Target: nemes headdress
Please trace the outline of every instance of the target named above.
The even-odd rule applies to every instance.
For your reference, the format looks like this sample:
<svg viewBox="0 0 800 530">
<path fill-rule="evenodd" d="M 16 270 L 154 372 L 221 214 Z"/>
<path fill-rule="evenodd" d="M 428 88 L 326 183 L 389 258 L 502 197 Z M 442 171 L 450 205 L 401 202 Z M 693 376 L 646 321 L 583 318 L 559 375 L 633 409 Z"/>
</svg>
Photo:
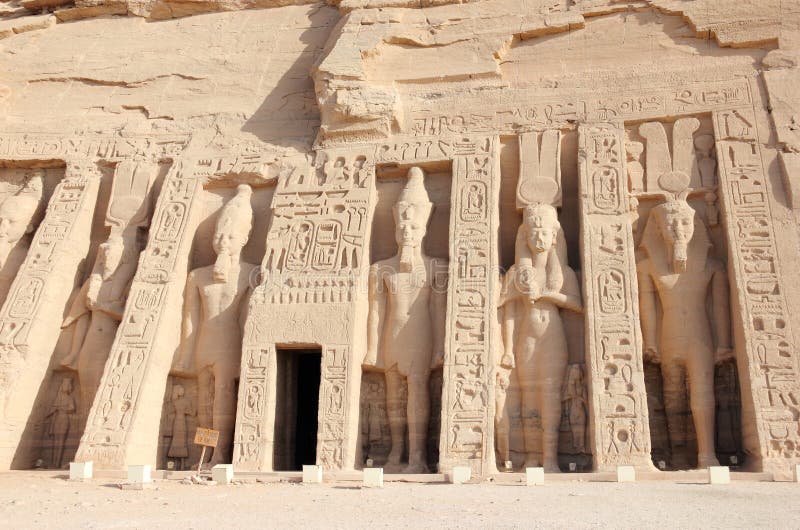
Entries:
<svg viewBox="0 0 800 530">
<path fill-rule="evenodd" d="M 426 225 L 433 210 L 433 205 L 424 186 L 424 172 L 418 167 L 412 167 L 408 172 L 406 184 L 400 194 L 393 210 L 396 223 L 405 220 L 415 220 L 422 225 Z"/>
</svg>

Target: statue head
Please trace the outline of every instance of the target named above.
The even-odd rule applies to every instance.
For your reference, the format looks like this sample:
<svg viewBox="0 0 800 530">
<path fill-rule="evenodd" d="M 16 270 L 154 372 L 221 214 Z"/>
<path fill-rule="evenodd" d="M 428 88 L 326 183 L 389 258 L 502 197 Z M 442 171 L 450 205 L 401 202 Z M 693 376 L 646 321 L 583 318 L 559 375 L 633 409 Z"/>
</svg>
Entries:
<svg viewBox="0 0 800 530">
<path fill-rule="evenodd" d="M 34 230 L 32 219 L 38 207 L 42 194 L 42 177 L 44 173 L 40 170 L 36 170 L 17 194 L 7 197 L 0 205 L 0 266 L 4 265 L 9 253 L 15 244 L 26 234 Z"/>
<path fill-rule="evenodd" d="M 405 186 L 401 192 L 393 209 L 396 226 L 396 240 L 401 252 L 400 261 L 402 266 L 408 266 L 412 265 L 415 250 L 421 247 L 433 209 L 433 204 L 430 200 L 424 185 L 424 173 L 419 167 L 412 167 L 408 173 L 408 178 Z"/>
<path fill-rule="evenodd" d="M 532 254 L 537 254 L 550 251 L 556 243 L 558 234 L 561 227 L 558 218 L 556 209 L 552 206 L 548 204 L 532 204 L 525 207 L 523 211 L 523 224 L 526 230 L 526 237 L 528 248 Z"/>
<path fill-rule="evenodd" d="M 125 245 L 124 241 L 120 235 L 112 233 L 108 240 L 102 243 L 98 249 L 98 258 L 102 266 L 101 273 L 103 278 L 108 278 L 115 272 L 121 263 L 125 252 Z"/>
<path fill-rule="evenodd" d="M 59 389 L 60 393 L 71 394 L 73 390 L 73 381 L 71 377 L 67 377 L 61 380 L 61 384 Z"/>
<path fill-rule="evenodd" d="M 252 190 L 248 184 L 242 184 L 237 187 L 236 194 L 222 209 L 218 218 L 212 242 L 212 246 L 218 257 L 214 267 L 214 279 L 223 282 L 227 280 L 229 270 L 234 261 L 238 261 L 242 249 L 248 241 L 252 228 L 252 222 L 253 212 L 250 202 Z"/>
<path fill-rule="evenodd" d="M 666 243 L 671 255 L 674 272 L 686 272 L 689 244 L 694 236 L 696 211 L 684 200 L 677 199 L 668 201 L 653 208 L 651 214 L 655 219 L 661 236 Z"/>
<path fill-rule="evenodd" d="M 177 384 L 173 386 L 172 393 L 172 399 L 173 401 L 181 398 L 185 395 L 185 390 L 183 386 L 181 385 Z"/>
</svg>

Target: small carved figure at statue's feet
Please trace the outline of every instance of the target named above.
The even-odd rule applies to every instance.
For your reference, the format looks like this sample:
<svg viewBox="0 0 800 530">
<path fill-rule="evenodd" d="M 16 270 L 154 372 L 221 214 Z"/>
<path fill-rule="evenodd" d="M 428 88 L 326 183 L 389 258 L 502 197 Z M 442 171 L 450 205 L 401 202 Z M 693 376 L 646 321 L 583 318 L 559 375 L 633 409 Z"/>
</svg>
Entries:
<svg viewBox="0 0 800 530">
<path fill-rule="evenodd" d="M 698 469 L 704 469 L 710 467 L 719 466 L 720 464 L 718 460 L 714 454 L 710 454 L 704 455 L 702 454 L 698 456 Z"/>
</svg>

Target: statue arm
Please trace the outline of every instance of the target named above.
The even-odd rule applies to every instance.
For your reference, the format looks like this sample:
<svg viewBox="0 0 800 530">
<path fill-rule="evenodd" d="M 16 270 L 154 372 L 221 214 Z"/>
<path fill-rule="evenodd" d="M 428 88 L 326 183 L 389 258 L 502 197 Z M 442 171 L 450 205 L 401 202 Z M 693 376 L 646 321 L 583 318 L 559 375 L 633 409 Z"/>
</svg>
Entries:
<svg viewBox="0 0 800 530">
<path fill-rule="evenodd" d="M 434 346 L 434 353 L 432 361 L 432 368 L 437 368 L 443 365 L 444 361 L 444 351 L 446 326 L 447 286 L 448 284 L 446 276 L 440 277 L 437 273 L 441 267 L 443 271 L 447 270 L 445 266 L 436 261 L 433 270 L 434 275 L 433 282 L 433 293 L 430 310 L 433 328 Z"/>
<path fill-rule="evenodd" d="M 730 303 L 729 298 L 728 280 L 724 266 L 719 263 L 712 277 L 712 286 L 713 317 L 717 341 L 716 358 L 717 362 L 723 362 L 731 357 Z"/>
<path fill-rule="evenodd" d="M 66 328 L 73 324 L 84 315 L 89 312 L 86 302 L 87 300 L 86 295 L 89 285 L 89 280 L 87 279 L 83 284 L 78 292 L 73 299 L 66 317 L 62 323 L 62 329 Z"/>
<path fill-rule="evenodd" d="M 189 364 L 194 353 L 196 338 L 195 333 L 197 325 L 200 320 L 200 307 L 201 301 L 198 294 L 194 276 L 194 273 L 190 273 L 187 282 L 184 294 L 184 301 L 182 319 L 181 340 L 176 365 L 179 372 L 187 372 L 189 368 Z"/>
<path fill-rule="evenodd" d="M 502 329 L 503 353 L 500 362 L 501 366 L 507 368 L 515 368 L 514 352 L 515 322 L 517 314 L 517 302 L 512 301 L 502 306 Z"/>
<path fill-rule="evenodd" d="M 560 307 L 580 314 L 583 314 L 582 300 L 580 294 L 580 288 L 577 280 L 577 276 L 572 268 L 565 266 L 563 269 L 564 282 L 561 292 L 549 293 L 544 294 L 541 298 L 549 300 Z"/>
<path fill-rule="evenodd" d="M 382 283 L 381 268 L 377 265 L 373 265 L 370 269 L 368 283 L 368 299 L 369 307 L 367 328 L 367 352 L 362 364 L 369 366 L 378 366 L 378 352 L 380 340 L 380 333 L 385 311 L 385 296 Z"/>
<path fill-rule="evenodd" d="M 637 265 L 639 293 L 640 313 L 640 318 L 643 337 L 645 358 L 648 358 L 654 362 L 658 362 L 657 329 L 657 295 L 655 286 L 650 274 L 647 260 Z"/>
</svg>

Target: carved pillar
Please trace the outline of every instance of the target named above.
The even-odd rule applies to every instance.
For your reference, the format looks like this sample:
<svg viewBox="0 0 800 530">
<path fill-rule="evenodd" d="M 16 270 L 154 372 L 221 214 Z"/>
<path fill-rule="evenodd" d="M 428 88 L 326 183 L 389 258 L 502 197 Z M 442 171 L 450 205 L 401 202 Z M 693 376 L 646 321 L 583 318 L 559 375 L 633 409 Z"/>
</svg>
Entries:
<svg viewBox="0 0 800 530">
<path fill-rule="evenodd" d="M 582 231 L 581 245 L 583 288 L 585 305 L 587 372 L 590 395 L 590 434 L 595 470 L 613 470 L 618 465 L 632 465 L 645 469 L 651 469 L 649 422 L 644 377 L 634 242 L 629 216 L 629 196 L 625 166 L 626 160 L 624 130 L 621 124 L 600 123 L 579 125 L 580 208 Z"/>
<path fill-rule="evenodd" d="M 76 461 L 94 461 L 97 466 L 107 468 L 123 468 L 130 464 L 156 464 L 157 442 L 164 390 L 175 350 L 179 344 L 182 301 L 187 271 L 186 265 L 199 213 L 198 199 L 202 190 L 200 179 L 193 173 L 194 165 L 188 162 L 177 162 L 171 169 L 164 182 L 154 215 L 148 243 L 140 258 L 139 267 L 131 287 L 123 316 L 103 374 L 76 457 Z"/>
<path fill-rule="evenodd" d="M 721 209 L 724 215 L 728 239 L 730 270 L 735 274 L 733 308 L 737 360 L 742 393 L 742 423 L 745 446 L 756 467 L 782 475 L 788 475 L 794 465 L 800 463 L 800 371 L 797 348 L 785 297 L 786 291 L 776 244 L 770 178 L 764 168 L 762 154 L 755 127 L 756 119 L 752 108 L 715 112 L 713 117 L 719 165 Z"/>
<path fill-rule="evenodd" d="M 496 299 L 499 269 L 498 257 L 499 195 L 500 180 L 499 157 L 499 142 L 497 138 L 482 138 L 474 141 L 464 139 L 455 144 L 452 171 L 450 233 L 450 261 L 442 403 L 442 426 L 439 467 L 441 472 L 448 472 L 454 465 L 471 465 L 474 475 L 483 476 L 495 471 L 493 433 L 494 378 L 491 348 L 500 338 L 496 333 Z M 475 396 L 466 399 L 464 389 Z"/>
<path fill-rule="evenodd" d="M 9 469 L 13 462 L 19 441 L 32 410 L 37 393 L 45 377 L 52 353 L 58 339 L 65 306 L 73 289 L 77 269 L 89 250 L 92 220 L 99 186 L 100 174 L 95 164 L 88 162 L 68 163 L 65 177 L 54 190 L 45 215 L 34 237 L 26 258 L 10 288 L 10 293 L 0 312 L 0 469 Z"/>
</svg>

